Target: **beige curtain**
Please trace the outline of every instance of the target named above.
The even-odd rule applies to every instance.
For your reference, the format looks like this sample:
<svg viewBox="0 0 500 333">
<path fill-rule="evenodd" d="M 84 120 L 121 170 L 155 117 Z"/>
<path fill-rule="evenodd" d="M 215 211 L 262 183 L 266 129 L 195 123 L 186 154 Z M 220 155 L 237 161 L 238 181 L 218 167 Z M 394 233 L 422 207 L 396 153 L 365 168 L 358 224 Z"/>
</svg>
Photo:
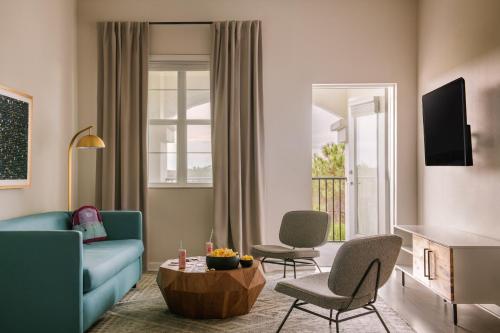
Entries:
<svg viewBox="0 0 500 333">
<path fill-rule="evenodd" d="M 107 210 L 140 210 L 143 214 L 143 236 L 146 244 L 146 227 L 147 153 L 146 147 L 147 113 L 147 100 L 149 27 L 148 23 L 140 22 L 107 22 L 99 24 L 98 102 L 98 133 L 105 140 L 106 148 L 98 153 L 96 185 L 96 204 L 99 208 Z M 144 268 L 147 262 L 146 252 L 143 261 Z"/>
<path fill-rule="evenodd" d="M 261 21 L 232 21 L 214 23 L 212 28 L 211 95 L 213 129 L 212 133 L 213 149 L 214 195 L 214 226 L 215 242 L 217 246 L 229 246 L 247 254 L 252 245 L 261 243 L 262 237 L 261 229 L 263 214 L 263 109 Z"/>
</svg>

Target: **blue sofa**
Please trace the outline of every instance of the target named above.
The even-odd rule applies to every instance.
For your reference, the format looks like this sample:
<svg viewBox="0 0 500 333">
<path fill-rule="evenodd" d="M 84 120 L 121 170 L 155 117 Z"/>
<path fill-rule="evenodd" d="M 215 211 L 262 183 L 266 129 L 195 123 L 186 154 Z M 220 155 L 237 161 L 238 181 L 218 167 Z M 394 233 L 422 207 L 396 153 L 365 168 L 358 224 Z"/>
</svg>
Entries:
<svg viewBox="0 0 500 333">
<path fill-rule="evenodd" d="M 118 211 L 102 211 L 103 221 L 109 240 L 82 245 L 82 235 L 77 231 L 70 230 L 70 212 L 52 212 L 27 216 L 0 221 L 0 332 L 12 333 L 23 332 L 79 333 L 88 329 L 102 314 L 119 300 L 139 281 L 142 271 L 142 216 L 140 212 Z"/>
</svg>

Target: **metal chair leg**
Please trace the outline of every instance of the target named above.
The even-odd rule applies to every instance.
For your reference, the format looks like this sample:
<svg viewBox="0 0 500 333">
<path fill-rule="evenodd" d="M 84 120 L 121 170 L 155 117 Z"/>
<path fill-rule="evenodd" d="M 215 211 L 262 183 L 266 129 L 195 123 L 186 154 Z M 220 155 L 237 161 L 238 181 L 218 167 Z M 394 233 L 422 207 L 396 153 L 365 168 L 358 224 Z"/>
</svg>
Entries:
<svg viewBox="0 0 500 333">
<path fill-rule="evenodd" d="M 294 279 L 296 279 L 296 265 L 295 260 L 292 259 L 294 272 Z"/>
<path fill-rule="evenodd" d="M 329 326 L 331 326 L 332 322 L 332 315 L 333 311 L 334 310 L 330 309 L 330 315 Z"/>
<path fill-rule="evenodd" d="M 261 266 L 263 270 L 264 274 L 266 271 L 264 266 L 264 262 L 266 258 L 266 257 L 264 257 L 259 261 L 261 262 Z"/>
<path fill-rule="evenodd" d="M 288 311 L 286 315 L 280 325 L 276 333 L 279 333 L 281 330 L 284 324 L 288 318 L 289 316 L 296 304 L 296 303 L 300 300 L 296 299 Z"/>
<path fill-rule="evenodd" d="M 312 258 L 311 259 L 314 263 L 318 269 L 321 274 L 322 272 L 320 266 L 318 265 L 316 261 Z"/>
<path fill-rule="evenodd" d="M 375 312 L 379 319 L 383 325 L 387 333 L 390 333 L 390 331 L 387 326 L 383 319 L 374 305 L 372 304 L 371 306 Z"/>
<path fill-rule="evenodd" d="M 286 267 L 287 261 L 286 259 L 282 260 L 284 261 L 284 264 L 283 267 L 284 265 L 283 278 L 286 278 L 286 269 L 287 265 Z"/>
<path fill-rule="evenodd" d="M 339 311 L 337 311 L 335 319 L 336 329 L 336 333 L 340 333 L 339 322 L 339 316 L 341 312 Z"/>
</svg>

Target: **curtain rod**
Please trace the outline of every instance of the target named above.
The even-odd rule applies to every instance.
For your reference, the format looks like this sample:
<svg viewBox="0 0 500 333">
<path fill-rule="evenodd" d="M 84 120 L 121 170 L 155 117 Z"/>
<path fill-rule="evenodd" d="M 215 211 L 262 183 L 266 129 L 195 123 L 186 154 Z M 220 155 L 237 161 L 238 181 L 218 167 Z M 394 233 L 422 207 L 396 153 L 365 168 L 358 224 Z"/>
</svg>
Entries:
<svg viewBox="0 0 500 333">
<path fill-rule="evenodd" d="M 193 21 L 189 22 L 177 21 L 173 21 L 171 22 L 149 22 L 150 25 L 209 25 L 213 23 L 212 21 Z"/>
</svg>

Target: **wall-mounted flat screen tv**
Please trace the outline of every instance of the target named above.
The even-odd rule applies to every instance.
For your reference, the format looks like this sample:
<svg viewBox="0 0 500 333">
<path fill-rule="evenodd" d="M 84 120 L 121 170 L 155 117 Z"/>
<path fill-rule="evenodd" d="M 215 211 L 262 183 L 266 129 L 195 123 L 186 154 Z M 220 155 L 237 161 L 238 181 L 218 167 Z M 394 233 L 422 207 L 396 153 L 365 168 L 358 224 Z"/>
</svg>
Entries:
<svg viewBox="0 0 500 333">
<path fill-rule="evenodd" d="M 469 166 L 473 165 L 471 143 L 471 132 L 470 127 L 467 123 L 466 111 L 465 82 L 463 78 L 459 78 L 445 85 L 422 96 L 425 161 L 426 166 Z"/>
</svg>

